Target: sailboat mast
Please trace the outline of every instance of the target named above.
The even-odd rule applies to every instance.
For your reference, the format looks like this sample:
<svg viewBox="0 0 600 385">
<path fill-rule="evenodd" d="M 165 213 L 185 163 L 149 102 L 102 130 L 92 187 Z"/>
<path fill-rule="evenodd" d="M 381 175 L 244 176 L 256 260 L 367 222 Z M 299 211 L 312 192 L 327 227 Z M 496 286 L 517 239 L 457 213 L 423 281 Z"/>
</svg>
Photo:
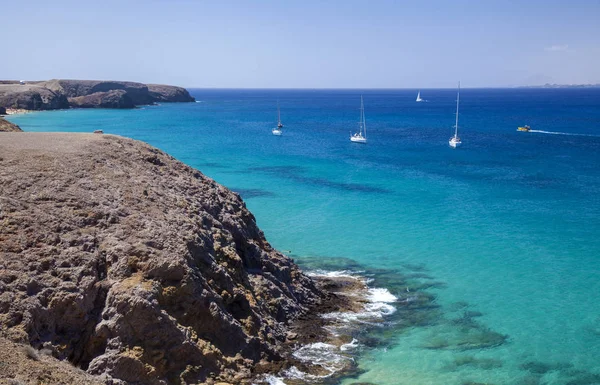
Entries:
<svg viewBox="0 0 600 385">
<path fill-rule="evenodd" d="M 364 131 L 364 136 L 366 140 L 366 122 L 364 110 L 363 96 L 361 94 L 361 110 L 362 120 L 362 124 Z"/>
<path fill-rule="evenodd" d="M 458 127 L 459 109 L 460 88 L 460 82 L 458 82 L 457 100 L 456 117 L 455 130 L 455 134 L 454 136 L 456 139 L 457 135 Z"/>
<path fill-rule="evenodd" d="M 366 139 L 366 128 L 364 122 L 364 108 L 363 97 L 361 94 L 361 103 L 360 112 L 359 131 L 362 135 L 363 131 Z"/>
<path fill-rule="evenodd" d="M 278 124 L 282 123 L 281 122 L 280 116 L 280 112 L 279 99 L 277 102 L 278 119 Z"/>
</svg>

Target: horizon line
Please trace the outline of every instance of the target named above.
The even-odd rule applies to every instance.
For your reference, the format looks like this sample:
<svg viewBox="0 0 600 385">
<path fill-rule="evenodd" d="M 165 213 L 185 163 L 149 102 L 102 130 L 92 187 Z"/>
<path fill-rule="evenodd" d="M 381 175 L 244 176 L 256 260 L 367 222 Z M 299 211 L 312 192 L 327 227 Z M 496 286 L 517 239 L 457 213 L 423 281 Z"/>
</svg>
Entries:
<svg viewBox="0 0 600 385">
<path fill-rule="evenodd" d="M 192 89 L 203 89 L 226 90 L 441 90 L 443 89 L 454 90 L 458 87 L 373 87 L 229 87 L 207 86 L 185 86 L 185 88 Z M 527 88 L 556 89 L 565 88 L 565 89 L 574 88 L 600 88 L 600 84 L 552 84 L 550 85 L 530 85 L 508 86 L 484 86 L 464 87 L 461 85 L 460 89 L 504 89 Z"/>
</svg>

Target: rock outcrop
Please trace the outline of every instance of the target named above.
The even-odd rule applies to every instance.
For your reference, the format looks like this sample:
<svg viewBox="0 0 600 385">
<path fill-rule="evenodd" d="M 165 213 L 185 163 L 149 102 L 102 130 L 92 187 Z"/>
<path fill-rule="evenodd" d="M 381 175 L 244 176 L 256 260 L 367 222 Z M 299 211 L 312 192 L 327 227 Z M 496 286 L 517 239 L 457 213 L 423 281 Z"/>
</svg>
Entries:
<svg viewBox="0 0 600 385">
<path fill-rule="evenodd" d="M 282 361 L 288 323 L 320 302 L 323 295 L 311 279 L 304 275 L 292 261 L 272 248 L 238 195 L 164 153 L 144 143 L 111 135 L 89 134 L 1 133 L 0 138 L 0 337 L 49 351 L 56 359 L 67 360 L 91 374 L 103 375 L 132 384 L 176 384 L 221 381 L 242 383 L 252 375 L 252 369 Z"/>
<path fill-rule="evenodd" d="M 6 120 L 2 117 L 0 117 L 0 132 L 22 132 L 22 129 L 17 125 Z"/>
<path fill-rule="evenodd" d="M 18 84 L 0 84 L 0 106 L 7 108 L 34 110 L 48 110 L 68 108 L 69 104 L 65 95 L 58 93 L 39 85 L 33 84 L 22 85 Z"/>
<path fill-rule="evenodd" d="M 125 90 L 112 90 L 105 92 L 96 92 L 88 95 L 69 98 L 69 102 L 72 107 L 81 108 L 134 108 L 135 106 L 134 102 Z"/>
<path fill-rule="evenodd" d="M 185 88 L 173 86 L 165 85 L 152 84 L 148 84 L 149 93 L 155 101 L 166 102 L 189 102 L 196 100 L 190 96 L 188 92 Z"/>
<path fill-rule="evenodd" d="M 0 107 L 33 110 L 59 109 L 72 107 L 99 108 L 132 108 L 138 105 L 144 105 L 159 102 L 192 102 L 196 100 L 183 88 L 165 85 L 149 85 L 133 82 L 81 80 L 72 80 L 55 79 L 46 81 L 27 82 L 23 85 L 13 81 L 0 81 Z"/>
<path fill-rule="evenodd" d="M 39 84 L 56 92 L 64 94 L 70 101 L 74 98 L 93 95 L 99 93 L 105 93 L 119 91 L 126 95 L 132 102 L 133 106 L 138 105 L 150 104 L 156 101 L 149 93 L 148 86 L 142 83 L 130 82 L 104 81 L 80 80 L 57 80 L 55 79 Z"/>
</svg>

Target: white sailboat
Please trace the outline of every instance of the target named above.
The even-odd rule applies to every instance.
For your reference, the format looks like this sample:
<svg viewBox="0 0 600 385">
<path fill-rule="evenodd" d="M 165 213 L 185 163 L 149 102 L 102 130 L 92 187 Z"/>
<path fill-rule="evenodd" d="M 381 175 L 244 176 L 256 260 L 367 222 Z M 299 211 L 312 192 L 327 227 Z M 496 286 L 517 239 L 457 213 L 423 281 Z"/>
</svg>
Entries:
<svg viewBox="0 0 600 385">
<path fill-rule="evenodd" d="M 416 100 L 416 102 L 422 102 L 425 100 L 420 97 L 420 91 L 419 89 L 418 94 Z"/>
<path fill-rule="evenodd" d="M 455 127 L 455 131 L 454 136 L 450 138 L 449 143 L 450 147 L 455 148 L 461 145 L 462 143 L 459 137 L 458 136 L 458 129 L 459 107 L 460 85 L 460 81 L 458 84 L 457 97 L 456 116 Z"/>
<path fill-rule="evenodd" d="M 282 131 L 283 125 L 281 121 L 280 115 L 280 111 L 279 100 L 277 103 L 278 121 L 277 127 L 272 130 L 273 135 L 280 136 L 282 135 Z"/>
<path fill-rule="evenodd" d="M 364 111 L 364 107 L 363 98 L 361 94 L 360 120 L 359 125 L 359 131 L 349 137 L 352 142 L 360 143 L 364 143 L 363 144 L 367 142 L 366 133 L 366 125 Z"/>
</svg>

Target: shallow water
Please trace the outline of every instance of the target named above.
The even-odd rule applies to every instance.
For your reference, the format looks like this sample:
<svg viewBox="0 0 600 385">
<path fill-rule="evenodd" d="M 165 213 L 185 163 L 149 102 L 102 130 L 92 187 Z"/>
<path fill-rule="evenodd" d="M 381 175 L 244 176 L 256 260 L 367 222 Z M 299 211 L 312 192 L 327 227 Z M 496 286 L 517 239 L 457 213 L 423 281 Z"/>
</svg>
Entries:
<svg viewBox="0 0 600 385">
<path fill-rule="evenodd" d="M 386 384 L 589 384 L 600 383 L 600 100 L 600 89 L 526 89 L 486 90 L 465 89 L 461 93 L 460 133 L 464 147 L 452 151 L 446 143 L 453 130 L 455 94 L 453 90 L 421 90 L 428 103 L 414 103 L 416 91 L 398 90 L 277 90 L 192 90 L 201 103 L 167 104 L 128 111 L 86 110 L 44 112 L 9 117 L 27 131 L 91 131 L 98 129 L 147 141 L 242 194 L 272 244 L 309 267 L 336 270 L 370 270 L 377 287 L 387 287 L 397 298 L 406 299 L 407 288 L 427 293 L 425 309 L 404 309 L 397 303 L 391 326 L 376 333 L 372 349 L 363 349 L 358 365 L 364 371 L 356 378 L 342 380 L 344 385 L 360 382 Z M 349 133 L 358 126 L 360 95 L 364 95 L 369 144 L 350 144 Z M 270 132 L 276 122 L 276 99 L 280 101 L 284 135 L 276 138 Z M 528 124 L 537 132 L 516 132 L 516 126 Z"/>
</svg>

